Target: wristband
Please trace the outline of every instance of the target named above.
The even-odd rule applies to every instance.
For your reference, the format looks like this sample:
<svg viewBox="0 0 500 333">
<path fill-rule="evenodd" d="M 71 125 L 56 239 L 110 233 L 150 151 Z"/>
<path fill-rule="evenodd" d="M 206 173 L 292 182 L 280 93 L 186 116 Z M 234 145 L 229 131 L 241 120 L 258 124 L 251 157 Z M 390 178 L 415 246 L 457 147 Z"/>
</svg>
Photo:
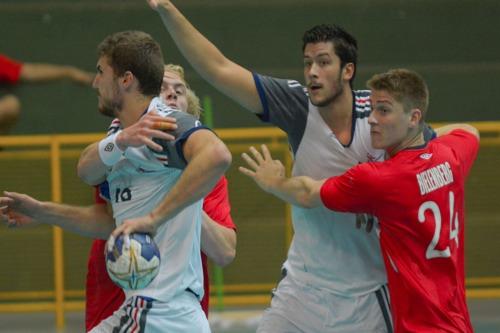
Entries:
<svg viewBox="0 0 500 333">
<path fill-rule="evenodd" d="M 101 161 L 107 166 L 111 167 L 119 161 L 123 155 L 123 151 L 120 149 L 116 143 L 116 137 L 121 131 L 120 131 L 108 136 L 100 141 L 99 144 L 98 150 Z"/>
</svg>

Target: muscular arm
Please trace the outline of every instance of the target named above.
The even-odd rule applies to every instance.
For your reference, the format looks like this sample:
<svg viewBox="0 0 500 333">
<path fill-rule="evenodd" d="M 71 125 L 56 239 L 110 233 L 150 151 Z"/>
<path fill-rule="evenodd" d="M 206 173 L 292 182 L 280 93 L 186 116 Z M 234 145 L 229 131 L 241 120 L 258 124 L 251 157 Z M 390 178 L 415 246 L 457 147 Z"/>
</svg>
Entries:
<svg viewBox="0 0 500 333">
<path fill-rule="evenodd" d="M 205 129 L 201 129 L 196 131 L 189 136 L 183 147 L 184 156 L 188 163 L 182 174 L 160 204 L 151 213 L 146 216 L 127 220 L 113 231 L 113 236 L 117 237 L 120 233 L 129 234 L 132 232 L 139 231 L 155 234 L 158 227 L 163 223 L 173 217 L 185 208 L 206 196 L 230 165 L 231 161 L 231 155 L 229 151 L 222 141 L 212 132 Z"/>
<path fill-rule="evenodd" d="M 27 82 L 42 82 L 55 81 L 65 79 L 67 79 L 79 84 L 90 85 L 94 79 L 94 74 L 89 72 L 84 71 L 72 66 L 57 65 L 38 63 L 24 63 L 20 75 L 20 80 Z"/>
<path fill-rule="evenodd" d="M 261 113 L 263 112 L 260 100 L 255 85 L 253 77 L 251 72 L 245 68 L 228 59 L 184 17 L 170 1 L 166 0 L 148 0 L 150 6 L 158 12 L 165 26 L 178 47 L 186 58 L 199 74 L 211 84 L 223 93 L 234 100 L 242 106 L 255 113 Z"/>
<path fill-rule="evenodd" d="M 308 208 L 318 207 L 322 205 L 320 194 L 321 187 L 325 180 L 318 181 L 306 176 L 286 178 L 283 164 L 278 160 L 273 159 L 266 145 L 261 145 L 262 153 L 253 147 L 250 147 L 250 151 L 253 157 L 245 153 L 241 155 L 247 164 L 248 168 L 244 167 L 239 167 L 239 171 L 251 178 L 264 190 L 291 204 Z"/>
<path fill-rule="evenodd" d="M 223 267 L 229 264 L 234 260 L 236 253 L 236 232 L 232 229 L 225 226 L 221 225 L 210 217 L 207 213 L 203 212 L 202 220 L 201 243 L 201 250 L 212 260 L 219 266 Z"/>
<path fill-rule="evenodd" d="M 1 219 L 11 227 L 34 225 L 41 223 L 58 226 L 66 230 L 77 233 L 84 236 L 106 239 L 114 228 L 114 219 L 106 204 L 97 204 L 85 207 L 46 202 L 39 201 L 27 195 L 13 192 L 4 192 L 5 196 L 0 198 L 1 214 Z"/>
<path fill-rule="evenodd" d="M 90 145 L 83 150 L 79 159 L 77 167 L 77 173 L 79 178 L 84 182 L 89 185 L 97 185 L 105 181 L 106 177 L 106 172 L 108 167 L 103 163 L 99 156 L 98 149 L 98 142 L 97 142 Z"/>
<path fill-rule="evenodd" d="M 190 135 L 183 148 L 184 155 L 188 163 L 186 168 L 177 182 L 169 192 L 165 199 L 152 213 L 155 220 L 160 221 L 164 221 L 174 216 L 187 206 L 203 198 L 214 186 L 230 165 L 231 161 L 231 155 L 229 151 L 222 141 L 212 132 L 208 130 L 199 130 Z"/>
</svg>

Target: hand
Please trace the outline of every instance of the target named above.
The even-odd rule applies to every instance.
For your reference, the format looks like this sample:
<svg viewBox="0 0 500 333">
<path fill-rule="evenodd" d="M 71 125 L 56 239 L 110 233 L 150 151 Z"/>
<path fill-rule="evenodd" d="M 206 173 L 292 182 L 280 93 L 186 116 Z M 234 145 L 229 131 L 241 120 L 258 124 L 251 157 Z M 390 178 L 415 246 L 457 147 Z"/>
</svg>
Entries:
<svg viewBox="0 0 500 333">
<path fill-rule="evenodd" d="M 116 228 L 111 234 L 107 243 L 108 249 L 111 251 L 114 245 L 116 237 L 117 239 L 122 233 L 125 241 L 125 247 L 128 248 L 129 246 L 129 235 L 136 232 L 149 233 L 153 238 L 156 233 L 158 226 L 154 218 L 152 213 L 148 214 L 148 215 L 141 217 L 124 220 L 122 224 Z"/>
<path fill-rule="evenodd" d="M 177 128 L 176 119 L 171 117 L 165 117 L 159 116 L 154 110 L 145 115 L 137 122 L 133 125 L 126 128 L 119 133 L 116 139 L 119 148 L 124 151 L 128 147 L 138 147 L 145 145 L 157 152 L 161 152 L 163 150 L 162 146 L 154 142 L 152 139 L 155 138 L 171 141 L 175 140 L 174 136 L 163 131 L 174 130 Z"/>
<path fill-rule="evenodd" d="M 77 68 L 71 68 L 70 73 L 70 78 L 73 82 L 84 85 L 92 85 L 95 75 L 94 73 L 83 71 Z"/>
<path fill-rule="evenodd" d="M 365 225 L 365 229 L 369 234 L 373 228 L 374 223 L 375 221 L 375 217 L 369 214 L 356 214 L 356 228 L 361 229 L 363 225 Z"/>
<path fill-rule="evenodd" d="M 159 7 L 162 6 L 166 5 L 166 2 L 168 1 L 154 0 L 147 0 L 148 3 L 150 7 L 154 10 L 158 10 Z"/>
<path fill-rule="evenodd" d="M 33 217 L 37 215 L 41 208 L 41 203 L 37 200 L 27 195 L 13 192 L 4 192 L 4 197 L 0 197 L 0 220 L 4 223 L 6 223 L 9 228 L 16 227 L 30 226 L 39 225 L 40 223 Z"/>
<path fill-rule="evenodd" d="M 261 145 L 262 154 L 255 148 L 253 146 L 249 149 L 253 156 L 253 158 L 243 152 L 242 157 L 251 169 L 243 167 L 239 167 L 239 171 L 254 180 L 264 191 L 269 192 L 273 184 L 277 181 L 285 178 L 285 169 L 280 160 L 273 160 L 268 148 L 266 145 Z"/>
</svg>

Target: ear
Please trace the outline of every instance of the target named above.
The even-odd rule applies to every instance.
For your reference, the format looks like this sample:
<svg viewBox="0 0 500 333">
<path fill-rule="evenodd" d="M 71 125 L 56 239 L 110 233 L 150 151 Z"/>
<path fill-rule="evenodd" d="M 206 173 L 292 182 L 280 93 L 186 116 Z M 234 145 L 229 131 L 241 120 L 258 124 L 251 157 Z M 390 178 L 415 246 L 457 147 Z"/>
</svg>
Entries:
<svg viewBox="0 0 500 333">
<path fill-rule="evenodd" d="M 130 88 L 133 84 L 135 80 L 135 77 L 132 72 L 128 71 L 127 71 L 119 78 L 119 82 L 120 82 L 122 87 L 126 90 Z"/>
<path fill-rule="evenodd" d="M 355 70 L 355 65 L 352 63 L 347 63 L 342 70 L 342 75 L 344 80 L 346 81 L 350 81 L 352 78 L 354 74 Z"/>
<path fill-rule="evenodd" d="M 409 127 L 412 128 L 417 128 L 420 126 L 420 122 L 422 118 L 422 112 L 420 109 L 416 108 L 410 110 L 410 122 Z"/>
</svg>

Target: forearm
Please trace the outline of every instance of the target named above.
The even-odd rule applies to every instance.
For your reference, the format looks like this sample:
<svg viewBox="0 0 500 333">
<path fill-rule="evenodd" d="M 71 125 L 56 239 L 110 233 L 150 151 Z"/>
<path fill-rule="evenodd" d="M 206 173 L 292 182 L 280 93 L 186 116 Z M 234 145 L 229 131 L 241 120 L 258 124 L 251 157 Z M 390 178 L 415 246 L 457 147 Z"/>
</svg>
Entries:
<svg viewBox="0 0 500 333">
<path fill-rule="evenodd" d="M 201 248 L 204 253 L 219 266 L 223 267 L 229 264 L 233 261 L 236 254 L 236 232 L 232 229 L 221 225 L 208 216 L 209 215 L 203 212 L 202 232 L 201 233 Z"/>
<path fill-rule="evenodd" d="M 21 71 L 21 80 L 28 82 L 39 82 L 54 81 L 64 79 L 71 79 L 75 70 L 75 68 L 71 66 L 54 65 L 50 64 L 36 63 L 25 63 Z"/>
<path fill-rule="evenodd" d="M 225 145 L 217 139 L 217 143 L 208 141 L 204 143 L 205 147 L 194 154 L 192 158 L 188 159 L 188 165 L 177 182 L 168 193 L 163 201 L 151 214 L 154 220 L 161 223 L 173 217 L 183 209 L 206 196 L 231 164 L 231 156 Z"/>
<path fill-rule="evenodd" d="M 106 173 L 108 168 L 102 161 L 99 155 L 98 151 L 98 147 L 99 143 L 94 143 L 85 148 L 80 157 L 77 167 L 77 173 L 79 178 L 84 182 L 90 185 L 97 185 L 105 181 L 106 177 Z"/>
<path fill-rule="evenodd" d="M 449 124 L 451 125 L 446 125 L 435 129 L 435 131 L 438 137 L 449 133 L 454 130 L 459 129 L 466 131 L 474 135 L 479 139 L 479 131 L 474 127 L 470 125 L 466 124 Z"/>
<path fill-rule="evenodd" d="M 311 208 L 321 206 L 322 202 L 320 196 L 320 189 L 324 181 L 317 181 L 305 176 L 298 176 L 300 177 L 284 178 L 278 178 L 265 190 L 268 192 L 293 205 L 307 208 Z"/>
<path fill-rule="evenodd" d="M 114 219 L 105 204 L 97 204 L 85 207 L 80 207 L 54 203 L 50 202 L 41 202 L 40 207 L 40 212 L 33 217 L 38 221 L 47 224 L 58 226 L 64 229 L 87 237 L 107 239 L 109 235 L 114 228 Z"/>
</svg>

